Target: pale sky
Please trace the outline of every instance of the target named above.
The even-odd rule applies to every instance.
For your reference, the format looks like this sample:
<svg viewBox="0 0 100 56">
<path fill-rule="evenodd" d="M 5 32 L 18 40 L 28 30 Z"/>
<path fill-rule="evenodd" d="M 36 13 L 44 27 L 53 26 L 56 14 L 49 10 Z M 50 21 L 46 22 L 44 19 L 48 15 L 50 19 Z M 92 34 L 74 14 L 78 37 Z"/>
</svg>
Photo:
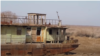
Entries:
<svg viewBox="0 0 100 56">
<path fill-rule="evenodd" d="M 76 1 L 66 1 L 60 2 L 62 1 L 57 1 L 53 2 L 55 1 L 46 2 L 42 1 L 43 2 L 29 1 L 15 1 L 17 2 L 13 1 L 15 2 L 9 1 L 2 1 L 1 4 L 1 12 L 6 11 L 11 11 L 15 13 L 19 16 L 27 16 L 27 13 L 43 13 L 47 14 L 46 18 L 49 19 L 58 19 L 57 16 L 56 12 L 57 10 L 60 17 L 60 20 L 61 18 L 63 24 L 70 25 L 83 25 L 96 26 L 100 26 L 100 0 L 99 2 L 89 1 L 83 1 L 85 2 L 81 1 L 82 2 Z"/>
</svg>

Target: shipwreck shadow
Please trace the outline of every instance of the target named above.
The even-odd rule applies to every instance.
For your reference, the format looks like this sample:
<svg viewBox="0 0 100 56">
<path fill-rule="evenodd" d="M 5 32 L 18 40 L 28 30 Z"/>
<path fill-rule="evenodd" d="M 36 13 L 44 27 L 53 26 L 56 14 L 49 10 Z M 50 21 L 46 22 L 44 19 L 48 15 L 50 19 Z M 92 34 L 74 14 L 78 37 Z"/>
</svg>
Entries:
<svg viewBox="0 0 100 56">
<path fill-rule="evenodd" d="M 67 52 L 63 54 L 68 55 L 72 55 L 77 53 L 71 52 Z"/>
</svg>

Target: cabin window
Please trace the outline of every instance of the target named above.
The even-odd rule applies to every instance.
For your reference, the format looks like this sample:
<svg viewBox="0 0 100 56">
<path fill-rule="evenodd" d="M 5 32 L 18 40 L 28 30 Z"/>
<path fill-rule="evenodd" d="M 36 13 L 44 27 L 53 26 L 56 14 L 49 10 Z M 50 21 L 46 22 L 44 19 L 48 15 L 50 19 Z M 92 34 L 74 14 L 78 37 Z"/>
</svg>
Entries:
<svg viewBox="0 0 100 56">
<path fill-rule="evenodd" d="M 21 28 L 17 28 L 17 35 L 21 35 Z"/>
<path fill-rule="evenodd" d="M 49 29 L 49 34 L 52 35 L 52 29 Z"/>
<path fill-rule="evenodd" d="M 5 35 L 6 33 L 6 29 L 2 27 L 1 28 L 1 34 Z"/>
<path fill-rule="evenodd" d="M 59 35 L 59 31 L 58 28 L 56 33 L 58 34 L 56 35 Z"/>
<path fill-rule="evenodd" d="M 31 27 L 27 27 L 27 30 L 31 30 Z"/>
<path fill-rule="evenodd" d="M 69 38 L 71 37 L 67 36 L 67 40 L 71 39 Z"/>
<path fill-rule="evenodd" d="M 46 41 L 46 43 L 51 43 L 51 41 Z"/>
<path fill-rule="evenodd" d="M 37 28 L 37 35 L 40 35 L 41 31 L 41 28 Z"/>
<path fill-rule="evenodd" d="M 57 30 L 57 34 L 58 36 L 58 32 Z"/>
<path fill-rule="evenodd" d="M 27 27 L 27 29 L 26 27 L 27 31 L 26 35 L 30 35 L 31 33 L 30 34 L 31 30 L 31 27 Z"/>
<path fill-rule="evenodd" d="M 63 29 L 63 34 L 67 33 L 66 32 L 66 29 Z"/>
</svg>

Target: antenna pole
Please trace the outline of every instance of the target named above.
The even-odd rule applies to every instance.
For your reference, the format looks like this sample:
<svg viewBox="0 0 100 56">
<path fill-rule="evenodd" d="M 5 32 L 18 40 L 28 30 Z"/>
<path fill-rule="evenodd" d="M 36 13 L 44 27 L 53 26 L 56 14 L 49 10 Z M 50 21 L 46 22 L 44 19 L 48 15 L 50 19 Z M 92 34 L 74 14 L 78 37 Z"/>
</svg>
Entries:
<svg viewBox="0 0 100 56">
<path fill-rule="evenodd" d="M 57 14 L 59 21 L 60 19 L 58 13 L 58 12 L 57 10 Z"/>
<path fill-rule="evenodd" d="M 60 28 L 58 28 L 58 41 L 56 42 L 60 43 L 59 42 L 60 38 L 59 40 L 60 36 Z M 60 26 L 60 22 L 61 24 L 60 19 L 58 13 L 57 11 L 58 21 L 59 19 L 58 26 Z"/>
</svg>

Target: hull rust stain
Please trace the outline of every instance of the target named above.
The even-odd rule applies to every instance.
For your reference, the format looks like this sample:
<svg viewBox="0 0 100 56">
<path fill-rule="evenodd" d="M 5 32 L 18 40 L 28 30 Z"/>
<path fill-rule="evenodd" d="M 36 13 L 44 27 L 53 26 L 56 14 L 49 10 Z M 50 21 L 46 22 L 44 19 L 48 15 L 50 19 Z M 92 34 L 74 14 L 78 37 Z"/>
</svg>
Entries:
<svg viewBox="0 0 100 56">
<path fill-rule="evenodd" d="M 63 53 L 68 52 L 77 48 L 78 46 L 78 44 L 69 44 L 71 45 L 65 44 L 23 44 L 19 45 L 20 44 L 16 45 L 1 45 L 1 56 L 10 56 L 8 55 L 12 56 L 16 55 L 15 56 L 17 55 L 18 56 L 24 56 L 31 55 L 32 56 L 32 55 L 36 56 L 47 55 L 51 55 Z"/>
<path fill-rule="evenodd" d="M 44 40 L 43 41 L 44 32 L 42 28 L 41 36 L 37 36 L 37 42 L 43 42 Z"/>
</svg>

